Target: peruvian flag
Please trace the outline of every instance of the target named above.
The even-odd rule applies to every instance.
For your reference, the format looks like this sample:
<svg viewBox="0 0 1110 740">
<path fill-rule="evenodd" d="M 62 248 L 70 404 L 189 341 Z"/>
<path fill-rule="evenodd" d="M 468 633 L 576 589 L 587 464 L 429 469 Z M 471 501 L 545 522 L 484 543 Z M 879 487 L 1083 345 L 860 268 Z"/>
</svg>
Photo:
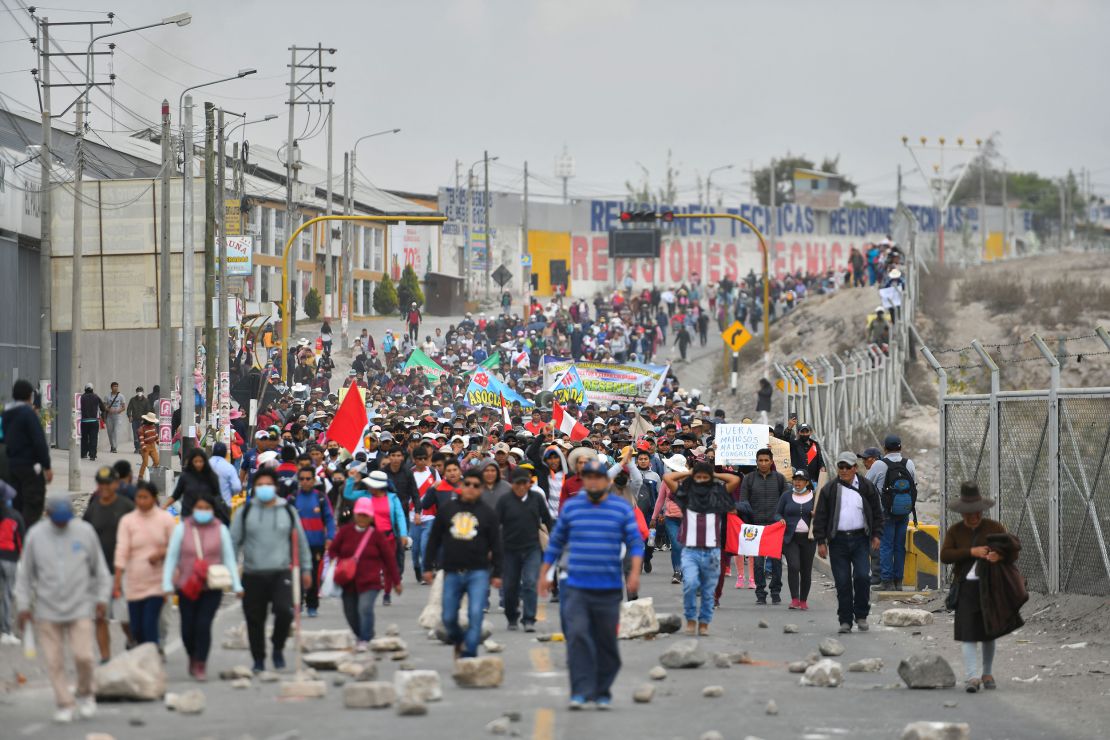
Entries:
<svg viewBox="0 0 1110 740">
<path fill-rule="evenodd" d="M 361 446 L 364 434 L 368 426 L 368 417 L 362 396 L 362 389 L 352 385 L 344 397 L 336 414 L 326 432 L 327 438 L 335 441 L 353 455 Z"/>
<path fill-rule="evenodd" d="M 500 402 L 502 418 L 503 420 L 504 430 L 511 430 L 511 421 L 509 413 L 509 408 L 504 397 L 503 393 L 499 393 Z"/>
<path fill-rule="evenodd" d="M 781 558 L 786 525 L 785 520 L 764 526 L 745 523 L 737 517 L 730 515 L 728 519 L 728 528 L 725 547 L 726 552 L 752 557 L 762 557 Z"/>
<path fill-rule="evenodd" d="M 553 410 L 552 419 L 555 429 L 567 435 L 573 441 L 579 441 L 586 438 L 589 433 L 586 427 L 569 414 L 565 410 L 558 402 L 553 400 Z"/>
</svg>

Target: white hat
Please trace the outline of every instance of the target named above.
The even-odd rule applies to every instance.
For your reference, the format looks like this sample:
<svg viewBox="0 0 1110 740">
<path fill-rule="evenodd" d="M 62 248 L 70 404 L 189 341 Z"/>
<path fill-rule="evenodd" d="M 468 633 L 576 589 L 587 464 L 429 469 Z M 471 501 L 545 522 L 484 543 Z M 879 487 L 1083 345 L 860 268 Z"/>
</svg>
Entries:
<svg viewBox="0 0 1110 740">
<path fill-rule="evenodd" d="M 688 470 L 685 456 L 679 454 L 675 454 L 664 461 L 664 465 L 673 472 L 685 472 Z"/>
<path fill-rule="evenodd" d="M 524 451 L 518 447 L 512 447 L 509 452 L 511 455 L 515 455 L 519 460 L 523 460 L 525 456 Z"/>
<path fill-rule="evenodd" d="M 370 488 L 379 489 L 384 489 L 388 487 L 388 477 L 384 471 L 377 470 L 370 473 L 368 477 L 368 484 Z"/>
<path fill-rule="evenodd" d="M 258 455 L 257 462 L 258 468 L 276 461 L 279 456 L 277 451 L 269 450 Z"/>
</svg>

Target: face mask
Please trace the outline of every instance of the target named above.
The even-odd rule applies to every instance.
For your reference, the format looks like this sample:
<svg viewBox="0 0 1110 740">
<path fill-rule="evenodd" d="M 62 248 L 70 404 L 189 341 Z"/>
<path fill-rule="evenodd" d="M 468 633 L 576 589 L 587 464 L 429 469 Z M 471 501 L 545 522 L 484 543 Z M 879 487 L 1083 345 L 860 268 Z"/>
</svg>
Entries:
<svg viewBox="0 0 1110 740">
<path fill-rule="evenodd" d="M 276 486 L 266 484 L 257 486 L 255 488 L 254 495 L 262 502 L 268 502 L 274 500 L 276 493 Z"/>
<path fill-rule="evenodd" d="M 343 486 L 345 482 L 343 478 L 335 478 L 332 482 L 334 486 Z"/>
<path fill-rule="evenodd" d="M 339 449 L 329 449 L 328 452 L 329 456 L 334 457 L 338 457 L 339 453 Z"/>
<path fill-rule="evenodd" d="M 356 531 L 362 533 L 360 532 L 364 532 L 369 528 L 367 527 L 361 527 L 356 524 L 355 527 Z"/>
<path fill-rule="evenodd" d="M 586 491 L 588 497 L 592 502 L 597 503 L 605 495 L 606 491 L 602 490 L 597 492 L 591 491 Z"/>
<path fill-rule="evenodd" d="M 202 525 L 210 523 L 214 517 L 214 512 L 209 509 L 207 510 L 194 510 L 192 515 L 195 522 Z"/>
</svg>

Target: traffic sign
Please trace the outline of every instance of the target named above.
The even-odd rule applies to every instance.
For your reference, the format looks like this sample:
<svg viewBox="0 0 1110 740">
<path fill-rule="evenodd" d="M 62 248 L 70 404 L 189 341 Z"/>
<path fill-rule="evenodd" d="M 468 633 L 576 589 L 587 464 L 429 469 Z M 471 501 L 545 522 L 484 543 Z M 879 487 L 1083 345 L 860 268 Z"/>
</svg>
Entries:
<svg viewBox="0 0 1110 740">
<path fill-rule="evenodd" d="M 722 333 L 722 337 L 727 345 L 735 352 L 738 352 L 747 342 L 751 340 L 752 336 L 740 321 L 736 321 Z"/>
<path fill-rule="evenodd" d="M 532 265 L 532 256 L 529 254 L 523 254 L 521 257 L 521 265 L 524 267 L 528 267 Z"/>
<path fill-rule="evenodd" d="M 504 265 L 500 265 L 492 274 L 492 277 L 499 286 L 503 286 L 512 279 L 512 274 Z"/>
</svg>

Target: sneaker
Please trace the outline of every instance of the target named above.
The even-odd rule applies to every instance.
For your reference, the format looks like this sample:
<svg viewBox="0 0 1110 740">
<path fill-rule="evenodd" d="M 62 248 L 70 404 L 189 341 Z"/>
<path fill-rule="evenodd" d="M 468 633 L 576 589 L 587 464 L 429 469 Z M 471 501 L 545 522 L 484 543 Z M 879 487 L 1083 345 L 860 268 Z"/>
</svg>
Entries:
<svg viewBox="0 0 1110 740">
<path fill-rule="evenodd" d="M 307 611 L 307 616 L 310 618 L 318 618 L 318 609 L 309 607 Z"/>
<path fill-rule="evenodd" d="M 735 589 L 745 589 L 745 581 L 742 577 L 738 576 L 735 583 Z"/>
<path fill-rule="evenodd" d="M 77 698 L 77 715 L 82 719 L 89 719 L 95 716 L 97 712 L 97 704 L 94 696 L 90 696 Z"/>
<path fill-rule="evenodd" d="M 876 590 L 883 591 L 895 591 L 893 580 L 884 580 L 879 583 Z"/>
<path fill-rule="evenodd" d="M 759 605 L 767 605 L 767 601 L 765 597 L 761 598 L 757 597 L 756 604 Z"/>
<path fill-rule="evenodd" d="M 368 651 L 368 642 L 363 640 L 357 640 L 355 648 L 355 652 L 360 653 L 364 653 Z"/>
<path fill-rule="evenodd" d="M 56 710 L 53 716 L 53 722 L 61 724 L 67 724 L 72 722 L 74 718 L 74 707 L 64 707 Z"/>
<path fill-rule="evenodd" d="M 286 666 L 286 663 L 282 652 L 275 650 L 272 656 L 272 662 L 275 670 L 284 670 Z"/>
<path fill-rule="evenodd" d="M 6 633 L 0 636 L 0 645 L 10 645 L 8 646 L 20 645 L 22 641 L 17 637 L 14 634 Z"/>
<path fill-rule="evenodd" d="M 391 604 L 391 596 L 387 593 L 383 598 L 382 602 L 384 606 L 390 606 Z"/>
<path fill-rule="evenodd" d="M 776 594 L 772 594 L 771 598 L 771 602 L 774 606 L 780 604 L 782 600 L 780 595 Z"/>
<path fill-rule="evenodd" d="M 643 572 L 650 574 L 652 571 L 652 564 L 650 560 L 643 562 Z"/>
<path fill-rule="evenodd" d="M 806 601 L 799 601 L 799 606 L 797 607 L 801 610 L 808 610 L 808 605 Z"/>
<path fill-rule="evenodd" d="M 261 673 L 265 670 L 264 661 L 260 660 L 253 661 L 252 673 L 257 674 Z M 190 660 L 190 676 L 193 672 L 193 664 Z"/>
<path fill-rule="evenodd" d="M 801 601 L 795 598 L 792 598 L 790 603 L 788 607 L 791 610 L 800 609 Z"/>
<path fill-rule="evenodd" d="M 869 631 L 869 625 L 866 618 L 857 618 L 856 621 L 856 626 L 859 631 L 864 632 Z"/>
<path fill-rule="evenodd" d="M 986 674 L 982 676 L 981 682 L 983 690 L 994 690 L 997 688 L 995 679 L 991 674 Z"/>
<path fill-rule="evenodd" d="M 523 631 L 526 633 L 535 633 L 536 629 L 535 624 L 531 622 L 525 622 L 523 625 Z"/>
<path fill-rule="evenodd" d="M 849 623 L 841 623 L 837 633 L 844 634 L 850 633 L 852 629 L 852 625 Z"/>
<path fill-rule="evenodd" d="M 682 575 L 678 570 L 673 572 L 671 584 L 680 584 L 682 581 Z"/>
<path fill-rule="evenodd" d="M 199 682 L 207 682 L 206 666 L 206 662 L 197 660 L 192 674 L 195 680 Z"/>
<path fill-rule="evenodd" d="M 572 696 L 568 704 L 568 709 L 572 711 L 580 711 L 586 707 L 586 698 L 580 695 Z"/>
<path fill-rule="evenodd" d="M 754 579 L 752 579 L 748 581 L 747 589 L 752 590 L 756 589 L 756 583 Z"/>
<path fill-rule="evenodd" d="M 965 691 L 968 693 L 977 693 L 980 689 L 980 679 L 973 678 L 968 680 L 965 684 Z"/>
<path fill-rule="evenodd" d="M 609 711 L 612 707 L 612 702 L 611 697 L 599 697 L 595 703 L 597 711 Z"/>
<path fill-rule="evenodd" d="M 709 625 L 706 623 L 698 623 L 698 636 L 709 636 Z"/>
<path fill-rule="evenodd" d="M 507 628 L 508 631 L 517 631 L 519 628 L 517 624 L 518 623 L 513 622 L 512 623 L 508 623 Z"/>
</svg>

